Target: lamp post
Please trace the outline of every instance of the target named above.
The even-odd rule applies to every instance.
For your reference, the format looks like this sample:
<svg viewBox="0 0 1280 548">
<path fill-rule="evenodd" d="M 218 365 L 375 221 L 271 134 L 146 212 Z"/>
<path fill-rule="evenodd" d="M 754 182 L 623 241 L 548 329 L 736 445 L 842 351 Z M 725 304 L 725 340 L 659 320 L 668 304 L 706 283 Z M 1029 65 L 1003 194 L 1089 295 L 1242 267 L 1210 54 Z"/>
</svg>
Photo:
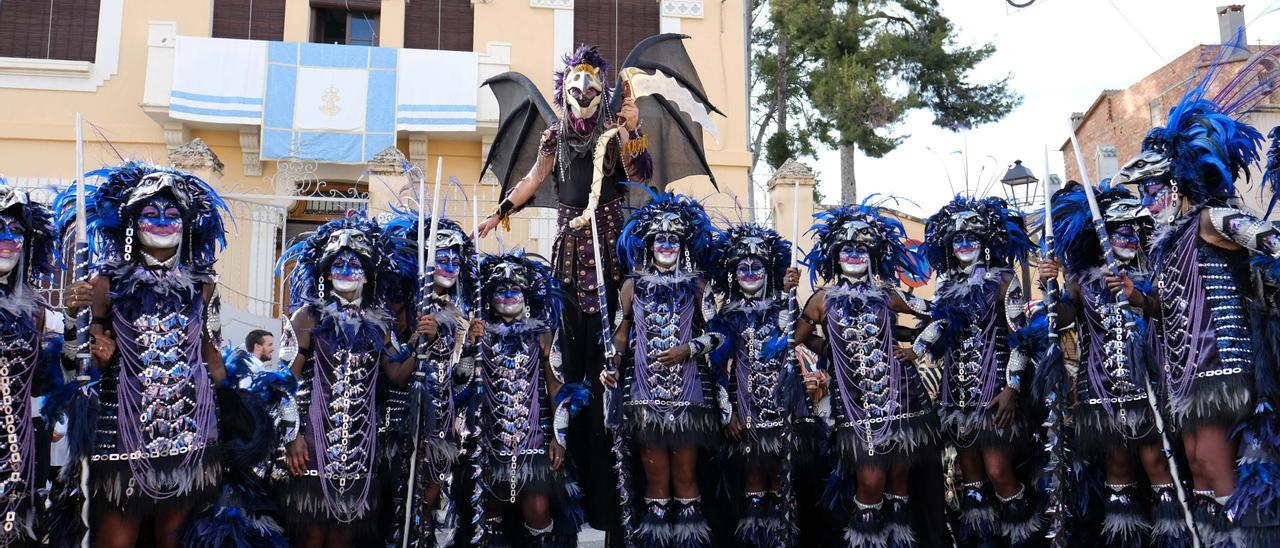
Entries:
<svg viewBox="0 0 1280 548">
<path fill-rule="evenodd" d="M 1011 207 L 1025 214 L 1030 211 L 1032 207 L 1042 204 L 1041 200 L 1048 198 L 1041 196 L 1041 185 L 1037 184 L 1040 180 L 1019 160 L 1015 160 L 1014 164 L 1008 168 L 1001 181 L 1007 201 Z M 1029 292 L 1031 287 L 1030 270 L 1028 264 L 1024 257 L 1021 274 L 1024 290 Z"/>
</svg>

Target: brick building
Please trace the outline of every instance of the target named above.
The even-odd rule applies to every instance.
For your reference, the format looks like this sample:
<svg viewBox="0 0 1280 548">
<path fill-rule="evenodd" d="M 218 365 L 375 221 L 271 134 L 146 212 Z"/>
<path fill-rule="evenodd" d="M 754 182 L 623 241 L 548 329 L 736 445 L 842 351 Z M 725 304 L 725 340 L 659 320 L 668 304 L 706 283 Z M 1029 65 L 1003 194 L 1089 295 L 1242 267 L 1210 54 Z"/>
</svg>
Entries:
<svg viewBox="0 0 1280 548">
<path fill-rule="evenodd" d="M 1202 45 L 1194 47 L 1127 88 L 1103 90 L 1085 111 L 1073 113 L 1071 117 L 1091 180 L 1096 181 L 1114 175 L 1123 164 L 1139 152 L 1142 140 L 1152 127 L 1163 125 L 1169 111 L 1183 95 L 1192 77 L 1198 78 L 1217 58 L 1221 49 L 1218 44 Z M 1280 124 L 1280 90 L 1242 118 L 1265 135 L 1274 127 Z M 1216 8 L 1223 43 L 1231 40 L 1244 21 L 1241 5 Z M 1251 45 L 1249 53 L 1242 52 L 1222 62 L 1220 82 L 1226 81 L 1255 57 L 1275 46 Z M 1061 146 L 1067 180 L 1080 180 L 1080 173 L 1072 146 L 1068 138 Z M 1247 205 L 1257 209 L 1260 195 L 1245 183 L 1239 189 Z M 1260 165 L 1253 169 L 1252 181 L 1259 181 Z"/>
</svg>

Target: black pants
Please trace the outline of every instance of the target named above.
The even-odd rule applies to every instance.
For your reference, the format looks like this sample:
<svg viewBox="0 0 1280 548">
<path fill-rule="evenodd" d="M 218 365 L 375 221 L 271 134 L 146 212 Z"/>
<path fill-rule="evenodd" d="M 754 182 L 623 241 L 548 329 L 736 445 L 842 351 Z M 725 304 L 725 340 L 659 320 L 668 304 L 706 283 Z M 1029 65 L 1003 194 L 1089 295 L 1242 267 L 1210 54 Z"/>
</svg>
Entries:
<svg viewBox="0 0 1280 548">
<path fill-rule="evenodd" d="M 604 353 L 600 337 L 603 326 L 600 313 L 586 314 L 578 306 L 574 291 L 569 290 L 566 295 L 560 339 L 560 347 L 565 382 L 570 383 L 585 380 L 591 383 L 591 400 L 589 406 L 578 414 L 571 423 L 567 435 L 568 452 L 579 472 L 579 484 L 584 496 L 582 503 L 591 527 L 609 532 L 611 544 L 621 546 L 621 532 L 615 476 L 613 469 L 612 434 L 604 428 L 603 415 L 605 395 L 599 377 L 604 365 Z M 617 309 L 617 290 L 611 282 L 607 287 L 610 314 Z"/>
</svg>

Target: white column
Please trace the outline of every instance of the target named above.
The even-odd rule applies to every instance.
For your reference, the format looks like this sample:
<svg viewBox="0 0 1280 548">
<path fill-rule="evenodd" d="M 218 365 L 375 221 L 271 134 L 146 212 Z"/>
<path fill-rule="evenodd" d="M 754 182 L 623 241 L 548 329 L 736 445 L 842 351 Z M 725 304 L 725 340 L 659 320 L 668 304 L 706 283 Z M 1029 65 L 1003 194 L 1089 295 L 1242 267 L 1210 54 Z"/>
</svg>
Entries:
<svg viewBox="0 0 1280 548">
<path fill-rule="evenodd" d="M 660 17 L 660 33 L 666 34 L 667 33 L 681 33 L 681 18 L 672 16 L 664 16 L 666 15 Z"/>
</svg>

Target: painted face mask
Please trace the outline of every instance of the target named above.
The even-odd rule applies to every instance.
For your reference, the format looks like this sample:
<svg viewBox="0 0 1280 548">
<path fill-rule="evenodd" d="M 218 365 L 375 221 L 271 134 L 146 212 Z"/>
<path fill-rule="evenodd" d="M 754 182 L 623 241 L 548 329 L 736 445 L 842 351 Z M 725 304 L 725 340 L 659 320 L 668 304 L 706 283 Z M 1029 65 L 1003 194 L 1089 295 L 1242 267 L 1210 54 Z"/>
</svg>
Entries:
<svg viewBox="0 0 1280 548">
<path fill-rule="evenodd" d="M 510 284 L 503 284 L 496 288 L 492 298 L 492 304 L 496 313 L 503 319 L 509 321 L 516 319 L 524 313 L 525 307 L 525 301 L 523 293 L 518 286 Z"/>
<path fill-rule="evenodd" d="M 1176 192 L 1174 188 L 1169 182 L 1162 179 L 1147 179 L 1141 183 L 1142 202 L 1157 223 L 1167 224 L 1173 220 L 1177 213 Z"/>
<path fill-rule="evenodd" d="M 21 258 L 25 242 L 25 228 L 16 218 L 9 215 L 0 215 L 0 277 L 6 277 L 18 264 Z"/>
<path fill-rule="evenodd" d="M 343 251 L 333 261 L 330 267 L 330 278 L 334 290 L 339 293 L 349 294 L 354 293 L 358 295 L 366 282 L 366 276 L 358 255 L 350 251 Z"/>
<path fill-rule="evenodd" d="M 961 233 L 955 237 L 952 243 L 952 251 L 954 256 L 962 265 L 967 266 L 975 263 L 978 259 L 982 251 L 982 244 L 972 233 Z"/>
<path fill-rule="evenodd" d="M 598 118 L 597 114 L 602 101 L 603 88 L 601 70 L 589 64 L 583 63 L 570 68 L 564 78 L 564 100 L 571 127 L 577 134 L 587 134 L 594 130 Z"/>
<path fill-rule="evenodd" d="M 676 234 L 670 233 L 660 233 L 654 236 L 652 247 L 652 251 L 655 264 L 662 270 L 670 270 L 676 267 L 678 263 L 682 245 L 680 238 Z"/>
<path fill-rule="evenodd" d="M 737 265 L 735 275 L 737 282 L 741 288 L 744 295 L 751 296 L 759 295 L 762 291 L 765 285 L 767 278 L 763 262 L 758 258 L 750 257 L 740 261 Z"/>
<path fill-rule="evenodd" d="M 180 243 L 183 235 L 183 221 L 181 212 L 175 201 L 166 196 L 156 196 L 147 200 L 139 211 L 138 227 L 139 239 L 143 246 L 155 249 L 169 249 L 177 247 Z"/>
<path fill-rule="evenodd" d="M 433 282 L 436 287 L 443 289 L 450 289 L 456 284 L 462 262 L 461 257 L 457 251 L 453 249 L 441 249 L 436 251 L 436 263 L 433 278 Z"/>
<path fill-rule="evenodd" d="M 841 276 L 852 279 L 859 279 L 866 276 L 870 266 L 870 258 L 867 247 L 863 245 L 846 244 L 841 247 L 838 260 Z"/>
<path fill-rule="evenodd" d="M 1140 247 L 1140 240 L 1138 232 L 1132 224 L 1123 224 L 1115 227 L 1109 231 L 1109 237 L 1116 259 L 1127 263 L 1133 260 L 1138 254 Z"/>
</svg>

